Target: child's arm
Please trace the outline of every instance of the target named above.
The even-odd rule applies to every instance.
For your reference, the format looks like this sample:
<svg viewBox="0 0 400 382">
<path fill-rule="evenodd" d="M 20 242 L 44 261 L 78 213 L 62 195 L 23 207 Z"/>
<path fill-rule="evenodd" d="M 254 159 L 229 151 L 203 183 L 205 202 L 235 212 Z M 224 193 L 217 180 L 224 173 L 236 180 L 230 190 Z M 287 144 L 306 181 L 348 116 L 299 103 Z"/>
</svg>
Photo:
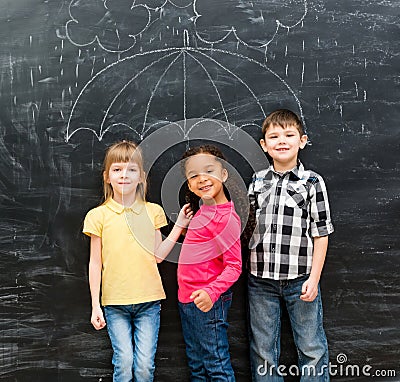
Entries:
<svg viewBox="0 0 400 382">
<path fill-rule="evenodd" d="M 190 297 L 198 308 L 199 309 L 204 312 L 208 312 L 212 308 L 215 301 L 219 298 L 221 294 L 227 290 L 236 282 L 240 275 L 242 263 L 241 259 L 240 240 L 235 243 L 233 248 L 224 253 L 224 269 L 220 275 L 211 283 L 205 288 L 193 292 Z"/>
<path fill-rule="evenodd" d="M 312 302 L 317 297 L 318 293 L 318 286 L 323 267 L 325 260 L 328 244 L 328 236 L 321 236 L 317 237 L 314 237 L 314 242 L 313 257 L 310 275 L 307 281 L 303 284 L 302 289 L 302 294 L 300 297 L 301 300 L 308 302 Z"/>
<path fill-rule="evenodd" d="M 309 279 L 303 284 L 302 290 L 302 294 L 300 297 L 303 301 L 312 302 L 318 294 L 318 286 L 328 247 L 328 237 L 334 230 L 331 220 L 329 203 L 327 191 L 325 183 L 322 177 L 316 176 L 311 188 L 310 189 L 310 200 L 311 204 L 310 208 L 311 230 L 311 234 L 313 237 L 313 257 Z"/>
<path fill-rule="evenodd" d="M 171 251 L 182 232 L 188 225 L 193 215 L 193 212 L 190 207 L 190 203 L 184 205 L 180 211 L 176 222 L 170 233 L 167 238 L 163 242 L 162 237 L 160 230 L 156 230 L 155 245 L 155 255 L 157 263 L 161 263 L 168 255 Z"/>
<path fill-rule="evenodd" d="M 240 239 L 240 222 L 231 219 L 226 223 L 222 223 L 224 234 L 218 235 L 214 238 L 223 251 L 223 269 L 216 279 L 210 283 L 207 287 L 194 291 L 190 296 L 197 308 L 204 312 L 207 312 L 211 309 L 222 293 L 226 291 L 236 282 L 240 275 L 242 270 L 241 246 Z M 216 232 L 221 232 L 217 228 Z"/>
<path fill-rule="evenodd" d="M 211 283 L 206 287 L 193 292 L 190 297 L 198 308 L 199 309 L 204 312 L 208 312 L 212 308 L 215 301 L 219 298 L 221 294 L 227 290 L 236 282 L 240 275 L 242 266 L 241 253 L 241 248 L 240 239 L 238 239 L 233 246 L 223 253 L 223 258 L 224 268 L 220 275 Z"/>
<path fill-rule="evenodd" d="M 93 234 L 91 235 L 90 250 L 89 273 L 89 283 L 92 303 L 92 307 L 91 322 L 95 329 L 98 330 L 102 329 L 106 324 L 104 319 L 103 312 L 100 305 L 100 291 L 101 281 L 102 261 L 101 254 L 102 246 L 100 237 Z"/>
</svg>

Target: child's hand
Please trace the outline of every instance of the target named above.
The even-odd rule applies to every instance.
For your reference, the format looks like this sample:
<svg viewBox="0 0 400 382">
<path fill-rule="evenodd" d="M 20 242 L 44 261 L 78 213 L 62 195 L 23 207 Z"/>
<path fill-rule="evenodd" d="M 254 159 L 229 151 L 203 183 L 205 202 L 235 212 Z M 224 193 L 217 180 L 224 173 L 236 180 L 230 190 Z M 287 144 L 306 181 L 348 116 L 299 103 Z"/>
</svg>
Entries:
<svg viewBox="0 0 400 382">
<path fill-rule="evenodd" d="M 312 302 L 317 297 L 318 293 L 318 281 L 314 281 L 314 280 L 310 278 L 304 282 L 302 286 L 302 294 L 300 297 L 300 299 L 306 302 Z"/>
<path fill-rule="evenodd" d="M 193 212 L 191 208 L 189 203 L 188 203 L 183 206 L 178 215 L 177 222 L 176 220 L 176 225 L 182 228 L 186 228 L 188 225 L 193 215 Z"/>
<path fill-rule="evenodd" d="M 103 312 L 100 306 L 92 308 L 91 322 L 95 329 L 98 330 L 99 330 L 105 327 L 106 325 L 105 318 L 104 320 Z"/>
<path fill-rule="evenodd" d="M 198 309 L 202 311 L 202 312 L 206 312 L 210 311 L 213 306 L 213 303 L 210 297 L 207 292 L 201 289 L 193 292 L 190 297 L 194 302 Z"/>
</svg>

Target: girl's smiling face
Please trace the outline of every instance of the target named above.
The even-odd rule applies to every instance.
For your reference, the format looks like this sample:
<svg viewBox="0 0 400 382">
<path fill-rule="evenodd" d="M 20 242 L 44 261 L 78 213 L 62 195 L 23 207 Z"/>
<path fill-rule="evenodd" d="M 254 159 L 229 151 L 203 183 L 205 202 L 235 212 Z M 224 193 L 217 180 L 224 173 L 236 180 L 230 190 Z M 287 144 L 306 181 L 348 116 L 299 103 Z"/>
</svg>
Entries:
<svg viewBox="0 0 400 382">
<path fill-rule="evenodd" d="M 192 156 L 187 159 L 185 165 L 185 173 L 188 183 L 189 190 L 202 199 L 205 204 L 209 205 L 226 203 L 228 200 L 224 192 L 223 183 L 228 177 L 228 173 L 219 160 L 213 155 L 205 153 L 201 153 Z"/>
</svg>

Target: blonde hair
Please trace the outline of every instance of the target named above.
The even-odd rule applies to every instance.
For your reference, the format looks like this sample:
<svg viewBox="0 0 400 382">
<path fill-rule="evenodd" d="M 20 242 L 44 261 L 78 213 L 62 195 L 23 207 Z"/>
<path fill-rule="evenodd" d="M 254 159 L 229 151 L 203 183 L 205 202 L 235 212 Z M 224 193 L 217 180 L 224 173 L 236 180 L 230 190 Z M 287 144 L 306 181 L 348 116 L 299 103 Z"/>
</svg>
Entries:
<svg viewBox="0 0 400 382">
<path fill-rule="evenodd" d="M 113 163 L 125 163 L 132 162 L 138 165 L 140 173 L 141 181 L 138 185 L 136 191 L 136 196 L 143 201 L 146 201 L 147 183 L 144 168 L 142 151 L 135 142 L 125 141 L 116 142 L 107 149 L 103 164 L 103 179 L 104 201 L 107 201 L 108 199 L 113 197 L 114 193 L 111 185 L 107 181 L 110 168 Z"/>
</svg>

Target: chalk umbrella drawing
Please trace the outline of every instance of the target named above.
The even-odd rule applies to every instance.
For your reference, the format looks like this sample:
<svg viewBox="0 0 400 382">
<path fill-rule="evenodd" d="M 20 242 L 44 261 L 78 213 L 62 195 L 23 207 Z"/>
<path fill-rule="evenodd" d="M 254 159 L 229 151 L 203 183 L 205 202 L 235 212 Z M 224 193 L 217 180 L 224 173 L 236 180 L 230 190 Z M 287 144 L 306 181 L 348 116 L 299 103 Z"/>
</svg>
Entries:
<svg viewBox="0 0 400 382">
<path fill-rule="evenodd" d="M 301 103 L 292 87 L 266 63 L 237 51 L 219 47 L 231 36 L 241 45 L 260 49 L 267 48 L 281 29 L 289 30 L 301 24 L 307 13 L 307 1 L 266 1 L 259 5 L 238 0 L 225 2 L 235 21 L 234 25 L 224 24 L 224 20 L 212 16 L 212 11 L 205 0 L 183 1 L 108 1 L 100 2 L 72 0 L 70 4 L 70 19 L 66 25 L 66 37 L 72 44 L 81 48 L 97 44 L 105 54 L 114 54 L 117 59 L 97 72 L 84 84 L 72 106 L 67 125 L 66 141 L 80 130 L 90 130 L 100 141 L 110 129 L 122 126 L 132 130 L 140 140 L 158 127 L 175 121 L 196 118 L 218 119 L 226 122 L 226 133 L 230 138 L 236 130 L 255 123 L 266 116 L 266 105 L 277 99 L 297 105 L 299 114 L 304 121 Z M 183 10 L 185 15 L 175 17 L 176 24 L 171 32 L 167 17 L 171 8 L 176 16 Z M 82 40 L 84 20 L 93 20 L 92 24 L 84 26 L 91 31 Z M 180 127 L 184 139 L 189 138 L 185 123 Z M 167 32 L 172 33 L 176 39 L 166 38 Z M 278 14 L 280 18 L 272 18 Z"/>
</svg>

